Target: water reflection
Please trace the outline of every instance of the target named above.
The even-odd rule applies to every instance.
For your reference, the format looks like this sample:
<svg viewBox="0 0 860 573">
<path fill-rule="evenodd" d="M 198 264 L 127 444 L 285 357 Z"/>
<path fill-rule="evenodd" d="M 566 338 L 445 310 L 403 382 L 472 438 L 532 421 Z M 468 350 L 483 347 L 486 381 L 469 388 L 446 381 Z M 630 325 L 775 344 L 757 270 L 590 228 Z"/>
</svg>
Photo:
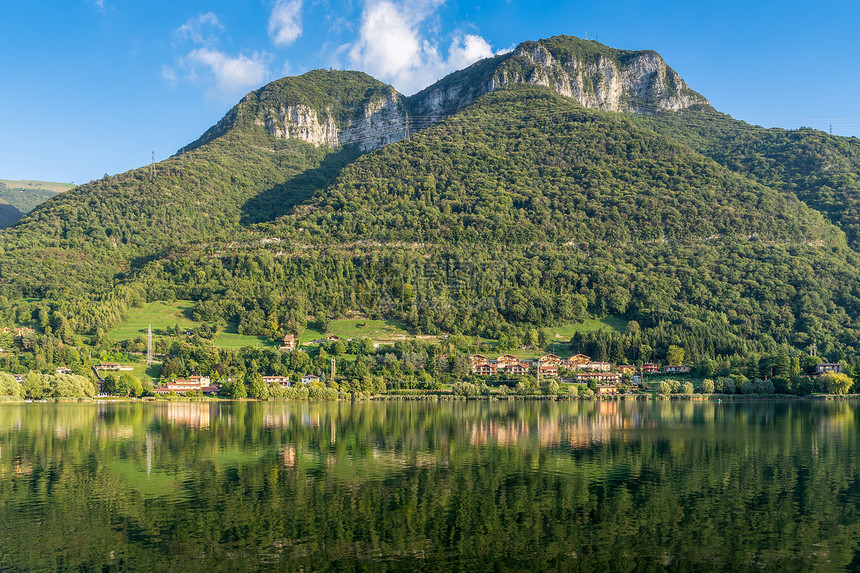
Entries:
<svg viewBox="0 0 860 573">
<path fill-rule="evenodd" d="M 459 402 L 448 403 L 398 402 L 372 404 L 175 402 L 151 404 L 21 404 L 0 406 L 0 569 L 126 568 L 230 569 L 279 564 L 285 568 L 336 569 L 696 569 L 853 569 L 860 536 L 858 521 L 857 408 L 853 403 L 592 402 Z"/>
</svg>

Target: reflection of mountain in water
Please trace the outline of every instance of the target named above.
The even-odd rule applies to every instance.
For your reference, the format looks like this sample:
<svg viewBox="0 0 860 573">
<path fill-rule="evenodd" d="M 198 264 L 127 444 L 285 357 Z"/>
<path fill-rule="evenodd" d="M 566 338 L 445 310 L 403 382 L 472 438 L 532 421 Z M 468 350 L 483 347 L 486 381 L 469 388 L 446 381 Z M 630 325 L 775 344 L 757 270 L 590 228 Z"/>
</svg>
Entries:
<svg viewBox="0 0 860 573">
<path fill-rule="evenodd" d="M 113 568 L 121 558 L 126 569 L 253 569 L 596 570 L 631 564 L 646 570 L 746 570 L 752 561 L 762 570 L 851 570 L 859 534 L 857 468 L 859 406 L 849 403 L 570 402 L 471 402 L 354 404 L 188 402 L 87 405 L 40 404 L 0 406 L 0 570 Z M 69 524 L 87 523 L 85 535 Z"/>
</svg>

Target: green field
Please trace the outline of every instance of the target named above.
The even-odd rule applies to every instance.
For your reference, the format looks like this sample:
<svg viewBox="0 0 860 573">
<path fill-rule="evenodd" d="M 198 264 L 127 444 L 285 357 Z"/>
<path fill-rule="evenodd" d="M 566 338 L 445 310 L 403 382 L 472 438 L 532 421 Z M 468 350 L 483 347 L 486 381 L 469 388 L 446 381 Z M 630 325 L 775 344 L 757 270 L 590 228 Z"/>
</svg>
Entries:
<svg viewBox="0 0 860 573">
<path fill-rule="evenodd" d="M 203 323 L 190 319 L 190 313 L 194 303 L 190 301 L 177 301 L 173 302 L 155 301 L 140 309 L 134 309 L 131 314 L 124 322 L 108 333 L 109 337 L 114 340 L 120 340 L 133 339 L 139 336 L 146 336 L 148 326 L 152 326 L 154 339 L 160 338 L 162 333 L 168 328 L 178 324 L 181 329 L 191 329 L 199 326 Z M 264 337 L 246 336 L 238 334 L 235 325 L 229 325 L 218 336 L 215 340 L 216 346 L 227 349 L 237 348 L 247 346 L 263 346 L 272 344 Z"/>
<path fill-rule="evenodd" d="M 152 326 L 154 338 L 158 338 L 165 329 L 176 324 L 183 329 L 192 329 L 203 324 L 190 318 L 193 301 L 176 301 L 172 302 L 156 301 L 134 311 L 126 320 L 108 334 L 111 339 L 119 341 L 146 335 L 148 325 Z M 414 338 L 405 322 L 396 320 L 372 320 L 359 317 L 355 318 L 330 320 L 328 332 L 321 332 L 314 322 L 310 323 L 301 336 L 301 345 L 305 346 L 314 340 L 322 339 L 329 334 L 345 339 L 366 338 L 378 344 L 390 345 L 399 340 Z M 554 341 L 546 351 L 566 357 L 572 354 L 567 341 L 577 332 L 592 332 L 602 329 L 611 329 L 623 333 L 628 323 L 622 319 L 610 317 L 602 319 L 590 319 L 582 322 L 545 329 Z M 216 347 L 227 349 L 246 347 L 272 346 L 272 342 L 266 338 L 238 334 L 235 324 L 228 324 L 215 340 Z M 520 358 L 534 358 L 544 353 L 530 349 L 518 349 L 508 352 Z M 495 354 L 496 341 L 484 339 L 482 353 Z M 439 337 L 425 337 L 432 342 L 438 341 Z M 146 377 L 153 377 L 148 372 Z"/>
<path fill-rule="evenodd" d="M 408 331 L 405 322 L 394 320 L 373 320 L 361 318 L 354 318 L 350 319 L 338 319 L 330 321 L 328 332 L 324 333 L 317 329 L 310 326 L 302 333 L 301 343 L 306 344 L 310 341 L 323 338 L 329 333 L 343 339 L 360 338 L 366 338 L 376 342 L 393 344 L 396 340 L 413 337 Z"/>
<path fill-rule="evenodd" d="M 625 332 L 627 327 L 627 321 L 613 317 L 599 319 L 590 319 L 578 323 L 544 328 L 543 330 L 549 334 L 552 341 L 545 350 L 525 349 L 516 349 L 505 352 L 521 359 L 528 359 L 537 358 L 547 353 L 552 353 L 564 358 L 571 356 L 576 353 L 570 349 L 569 341 L 576 332 L 590 333 L 604 329 L 609 329 L 619 332 Z M 481 353 L 489 356 L 500 354 L 495 348 L 497 341 L 489 339 L 481 339 L 483 345 Z"/>
<path fill-rule="evenodd" d="M 110 338 L 117 341 L 146 336 L 147 329 L 151 324 L 156 339 L 169 327 L 177 325 L 182 329 L 192 329 L 203 324 L 190 318 L 194 303 L 190 301 L 177 301 L 171 302 L 155 301 L 140 309 L 134 309 L 128 318 L 107 334 Z M 329 333 L 321 332 L 311 324 L 302 334 L 301 342 L 304 346 L 313 340 L 324 338 L 328 334 L 332 334 L 344 339 L 362 337 L 370 339 L 375 342 L 393 344 L 396 340 L 410 337 L 404 322 L 391 320 L 372 320 L 359 318 L 331 320 Z M 247 336 L 238 334 L 235 324 L 228 324 L 215 340 L 216 346 L 226 349 L 232 349 L 250 346 L 258 347 L 273 345 L 266 337 Z"/>
</svg>

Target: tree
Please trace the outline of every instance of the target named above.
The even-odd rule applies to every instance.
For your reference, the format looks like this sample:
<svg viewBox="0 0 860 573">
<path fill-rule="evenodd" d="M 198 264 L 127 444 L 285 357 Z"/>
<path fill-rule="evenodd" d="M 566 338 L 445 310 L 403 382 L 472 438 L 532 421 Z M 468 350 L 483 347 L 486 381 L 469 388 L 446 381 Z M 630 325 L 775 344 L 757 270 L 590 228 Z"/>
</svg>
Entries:
<svg viewBox="0 0 860 573">
<path fill-rule="evenodd" d="M 470 358 L 464 354 L 458 354 L 454 361 L 453 374 L 458 377 L 463 377 L 469 374 L 471 370 L 471 365 Z"/>
<path fill-rule="evenodd" d="M 726 394 L 735 394 L 736 390 L 735 382 L 732 378 L 728 377 L 719 378 L 716 382 L 715 389 L 717 393 Z"/>
<path fill-rule="evenodd" d="M 847 375 L 843 373 L 829 373 L 819 377 L 819 383 L 822 388 L 826 389 L 827 393 L 840 395 L 848 393 L 855 382 Z"/>
<path fill-rule="evenodd" d="M 48 397 L 50 389 L 45 377 L 38 373 L 31 371 L 25 377 L 22 386 L 26 397 L 30 399 L 39 400 Z"/>
<path fill-rule="evenodd" d="M 103 392 L 111 395 L 122 396 L 139 396 L 143 394 L 143 386 L 140 380 L 128 373 L 117 374 L 111 373 L 105 377 L 102 387 Z"/>
<path fill-rule="evenodd" d="M 161 372 L 161 377 L 165 379 L 170 379 L 174 378 L 180 374 L 182 367 L 180 361 L 176 358 L 169 358 L 163 362 Z"/>
<path fill-rule="evenodd" d="M 222 387 L 227 394 L 234 399 L 243 399 L 247 397 L 248 393 L 242 376 L 237 376 L 235 380 L 225 382 Z"/>
<path fill-rule="evenodd" d="M 528 334 L 528 345 L 534 348 L 539 348 L 541 343 L 539 331 L 536 329 L 531 329 Z"/>
<path fill-rule="evenodd" d="M 468 382 L 459 382 L 452 385 L 452 390 L 455 395 L 459 395 L 468 397 L 475 396 L 479 393 L 480 389 L 478 385 Z"/>
<path fill-rule="evenodd" d="M 693 394 L 694 390 L 693 384 L 688 381 L 681 384 L 680 389 L 680 393 L 683 394 Z"/>
<path fill-rule="evenodd" d="M 0 396 L 8 396 L 21 397 L 24 393 L 24 389 L 21 384 L 11 375 L 4 373 L 0 373 Z"/>
<path fill-rule="evenodd" d="M 550 344 L 553 340 L 549 331 L 545 329 L 540 329 L 538 332 L 538 343 L 541 348 L 548 348 Z"/>
<path fill-rule="evenodd" d="M 259 372 L 253 371 L 247 375 L 248 393 L 252 398 L 263 400 L 269 398 L 269 389 L 263 380 L 262 376 Z"/>
<path fill-rule="evenodd" d="M 707 394 L 714 393 L 715 389 L 715 382 L 711 379 L 704 379 L 700 387 L 700 393 Z"/>
<path fill-rule="evenodd" d="M 559 390 L 559 382 L 554 378 L 545 378 L 541 383 L 541 391 L 543 395 L 557 395 Z"/>
<path fill-rule="evenodd" d="M 670 345 L 667 351 L 666 358 L 668 364 L 673 365 L 682 365 L 684 361 L 685 352 L 683 348 L 675 345 Z"/>
</svg>

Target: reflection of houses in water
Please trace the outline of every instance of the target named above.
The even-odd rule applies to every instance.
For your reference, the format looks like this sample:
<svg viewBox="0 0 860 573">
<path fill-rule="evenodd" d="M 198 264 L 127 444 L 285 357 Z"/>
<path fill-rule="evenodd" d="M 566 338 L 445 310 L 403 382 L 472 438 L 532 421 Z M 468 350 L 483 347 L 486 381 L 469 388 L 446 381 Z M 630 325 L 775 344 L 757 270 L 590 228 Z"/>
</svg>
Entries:
<svg viewBox="0 0 860 573">
<path fill-rule="evenodd" d="M 264 417 L 263 422 L 263 426 L 268 429 L 283 428 L 287 427 L 290 423 L 292 417 L 289 411 L 283 411 L 277 414 L 267 413 Z"/>
<path fill-rule="evenodd" d="M 104 426 L 104 432 L 106 436 L 111 439 L 131 439 L 134 434 L 134 428 L 130 425 L 117 425 L 113 426 Z"/>
<path fill-rule="evenodd" d="M 508 421 L 501 423 L 497 420 L 487 420 L 473 423 L 470 434 L 470 443 L 473 445 L 481 445 L 490 442 L 495 442 L 501 445 L 509 446 L 517 444 L 521 440 L 526 438 L 531 434 L 531 430 L 528 424 L 522 421 Z"/>
<path fill-rule="evenodd" d="M 185 402 L 168 402 L 166 410 L 165 417 L 167 421 L 177 424 L 187 425 L 192 428 L 208 428 L 210 424 L 210 405 L 207 403 Z"/>
<path fill-rule="evenodd" d="M 291 444 L 283 447 L 281 451 L 281 457 L 283 465 L 288 468 L 291 468 L 295 466 L 297 455 L 296 450 L 294 445 Z"/>
<path fill-rule="evenodd" d="M 644 422 L 640 411 L 616 401 L 599 401 L 594 404 L 594 409 L 588 412 L 550 417 L 531 421 L 502 419 L 475 421 L 469 429 L 469 438 L 472 445 L 495 443 L 502 446 L 509 446 L 536 441 L 540 447 L 568 446 L 574 448 L 589 447 L 619 437 L 619 431 L 642 426 Z"/>
</svg>

